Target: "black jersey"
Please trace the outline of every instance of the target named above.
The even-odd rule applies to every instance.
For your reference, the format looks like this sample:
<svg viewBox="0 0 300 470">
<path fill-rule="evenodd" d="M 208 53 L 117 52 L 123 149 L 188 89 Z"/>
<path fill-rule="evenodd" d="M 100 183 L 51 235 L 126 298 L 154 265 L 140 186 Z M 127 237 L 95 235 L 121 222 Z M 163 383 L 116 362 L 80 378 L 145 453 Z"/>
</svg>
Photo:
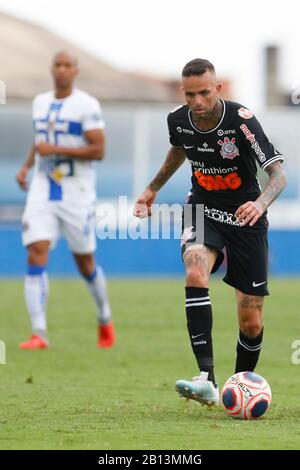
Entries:
<svg viewBox="0 0 300 470">
<path fill-rule="evenodd" d="M 221 100 L 223 108 L 222 116 L 216 127 L 208 131 L 200 131 L 193 123 L 190 109 L 185 105 L 176 109 L 168 115 L 168 123 L 171 145 L 181 147 L 185 151 L 192 168 L 192 191 L 194 198 L 200 203 L 207 204 L 217 208 L 235 211 L 240 205 L 248 201 L 255 201 L 261 192 L 257 176 L 257 170 L 256 161 L 263 170 L 274 161 L 283 161 L 283 157 L 270 143 L 261 126 L 250 110 L 235 102 Z"/>
</svg>

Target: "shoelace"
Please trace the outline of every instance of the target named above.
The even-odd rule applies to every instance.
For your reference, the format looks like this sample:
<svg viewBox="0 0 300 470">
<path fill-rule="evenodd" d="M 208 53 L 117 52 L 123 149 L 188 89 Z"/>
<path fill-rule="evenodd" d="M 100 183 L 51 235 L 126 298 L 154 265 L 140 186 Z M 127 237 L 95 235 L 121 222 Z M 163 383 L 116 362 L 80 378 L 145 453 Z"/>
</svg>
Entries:
<svg viewBox="0 0 300 470">
<path fill-rule="evenodd" d="M 207 379 L 200 378 L 202 377 L 200 376 L 196 376 L 191 379 L 195 382 L 199 382 L 203 383 L 207 382 Z"/>
</svg>

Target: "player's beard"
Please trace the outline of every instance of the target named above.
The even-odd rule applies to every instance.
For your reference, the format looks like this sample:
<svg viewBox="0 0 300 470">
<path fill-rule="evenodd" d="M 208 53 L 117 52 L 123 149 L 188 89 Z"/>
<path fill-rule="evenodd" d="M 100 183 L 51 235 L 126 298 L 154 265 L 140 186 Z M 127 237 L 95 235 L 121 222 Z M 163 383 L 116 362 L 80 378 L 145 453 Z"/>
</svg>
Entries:
<svg viewBox="0 0 300 470">
<path fill-rule="evenodd" d="M 218 99 L 215 105 L 212 110 L 202 115 L 196 115 L 192 113 L 193 122 L 201 127 L 201 123 L 205 123 L 206 126 L 209 122 L 213 125 L 211 127 L 215 127 L 213 126 L 218 123 L 221 117 L 222 113 L 222 104 L 220 100 Z"/>
</svg>

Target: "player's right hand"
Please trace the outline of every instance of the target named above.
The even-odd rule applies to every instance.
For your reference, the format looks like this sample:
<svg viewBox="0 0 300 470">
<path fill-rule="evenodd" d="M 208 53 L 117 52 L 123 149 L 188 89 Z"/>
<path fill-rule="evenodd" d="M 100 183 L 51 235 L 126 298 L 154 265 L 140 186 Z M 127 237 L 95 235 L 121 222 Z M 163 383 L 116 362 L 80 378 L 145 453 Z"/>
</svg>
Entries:
<svg viewBox="0 0 300 470">
<path fill-rule="evenodd" d="M 144 218 L 151 215 L 152 212 L 151 207 L 156 197 L 157 193 L 158 192 L 154 191 L 147 187 L 140 197 L 137 200 L 134 206 L 134 208 L 133 215 L 140 218 Z"/>
<path fill-rule="evenodd" d="M 16 176 L 16 180 L 21 188 L 22 189 L 25 191 L 27 191 L 28 187 L 27 177 L 28 173 L 28 168 L 26 167 L 22 167 Z"/>
</svg>

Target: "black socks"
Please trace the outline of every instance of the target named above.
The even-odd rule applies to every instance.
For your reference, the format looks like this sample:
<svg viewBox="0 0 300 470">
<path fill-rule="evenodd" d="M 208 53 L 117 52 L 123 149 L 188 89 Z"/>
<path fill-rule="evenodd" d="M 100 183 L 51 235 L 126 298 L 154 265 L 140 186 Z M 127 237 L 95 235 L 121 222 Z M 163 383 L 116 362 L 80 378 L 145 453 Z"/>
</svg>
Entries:
<svg viewBox="0 0 300 470">
<path fill-rule="evenodd" d="M 186 287 L 186 308 L 187 326 L 193 351 L 195 355 L 200 371 L 208 372 L 208 379 L 215 384 L 213 360 L 212 331 L 212 325 L 213 325 L 211 304 L 208 292 L 208 288 Z M 254 371 L 256 365 L 258 361 L 263 339 L 263 327 L 261 331 L 255 338 L 250 338 L 246 336 L 240 331 L 236 350 L 237 353 L 235 373 L 245 371 Z"/>
<path fill-rule="evenodd" d="M 187 325 L 192 348 L 196 358 L 200 371 L 208 372 L 208 380 L 213 382 L 215 384 L 213 361 L 213 352 L 211 330 L 212 332 L 212 311 L 211 304 L 208 293 L 208 288 L 186 287 L 186 309 Z"/>
<path fill-rule="evenodd" d="M 261 331 L 255 338 L 250 338 L 246 336 L 240 331 L 236 349 L 237 355 L 235 373 L 245 371 L 254 371 L 256 365 L 258 361 L 259 356 L 262 345 L 263 335 L 263 327 Z"/>
</svg>

